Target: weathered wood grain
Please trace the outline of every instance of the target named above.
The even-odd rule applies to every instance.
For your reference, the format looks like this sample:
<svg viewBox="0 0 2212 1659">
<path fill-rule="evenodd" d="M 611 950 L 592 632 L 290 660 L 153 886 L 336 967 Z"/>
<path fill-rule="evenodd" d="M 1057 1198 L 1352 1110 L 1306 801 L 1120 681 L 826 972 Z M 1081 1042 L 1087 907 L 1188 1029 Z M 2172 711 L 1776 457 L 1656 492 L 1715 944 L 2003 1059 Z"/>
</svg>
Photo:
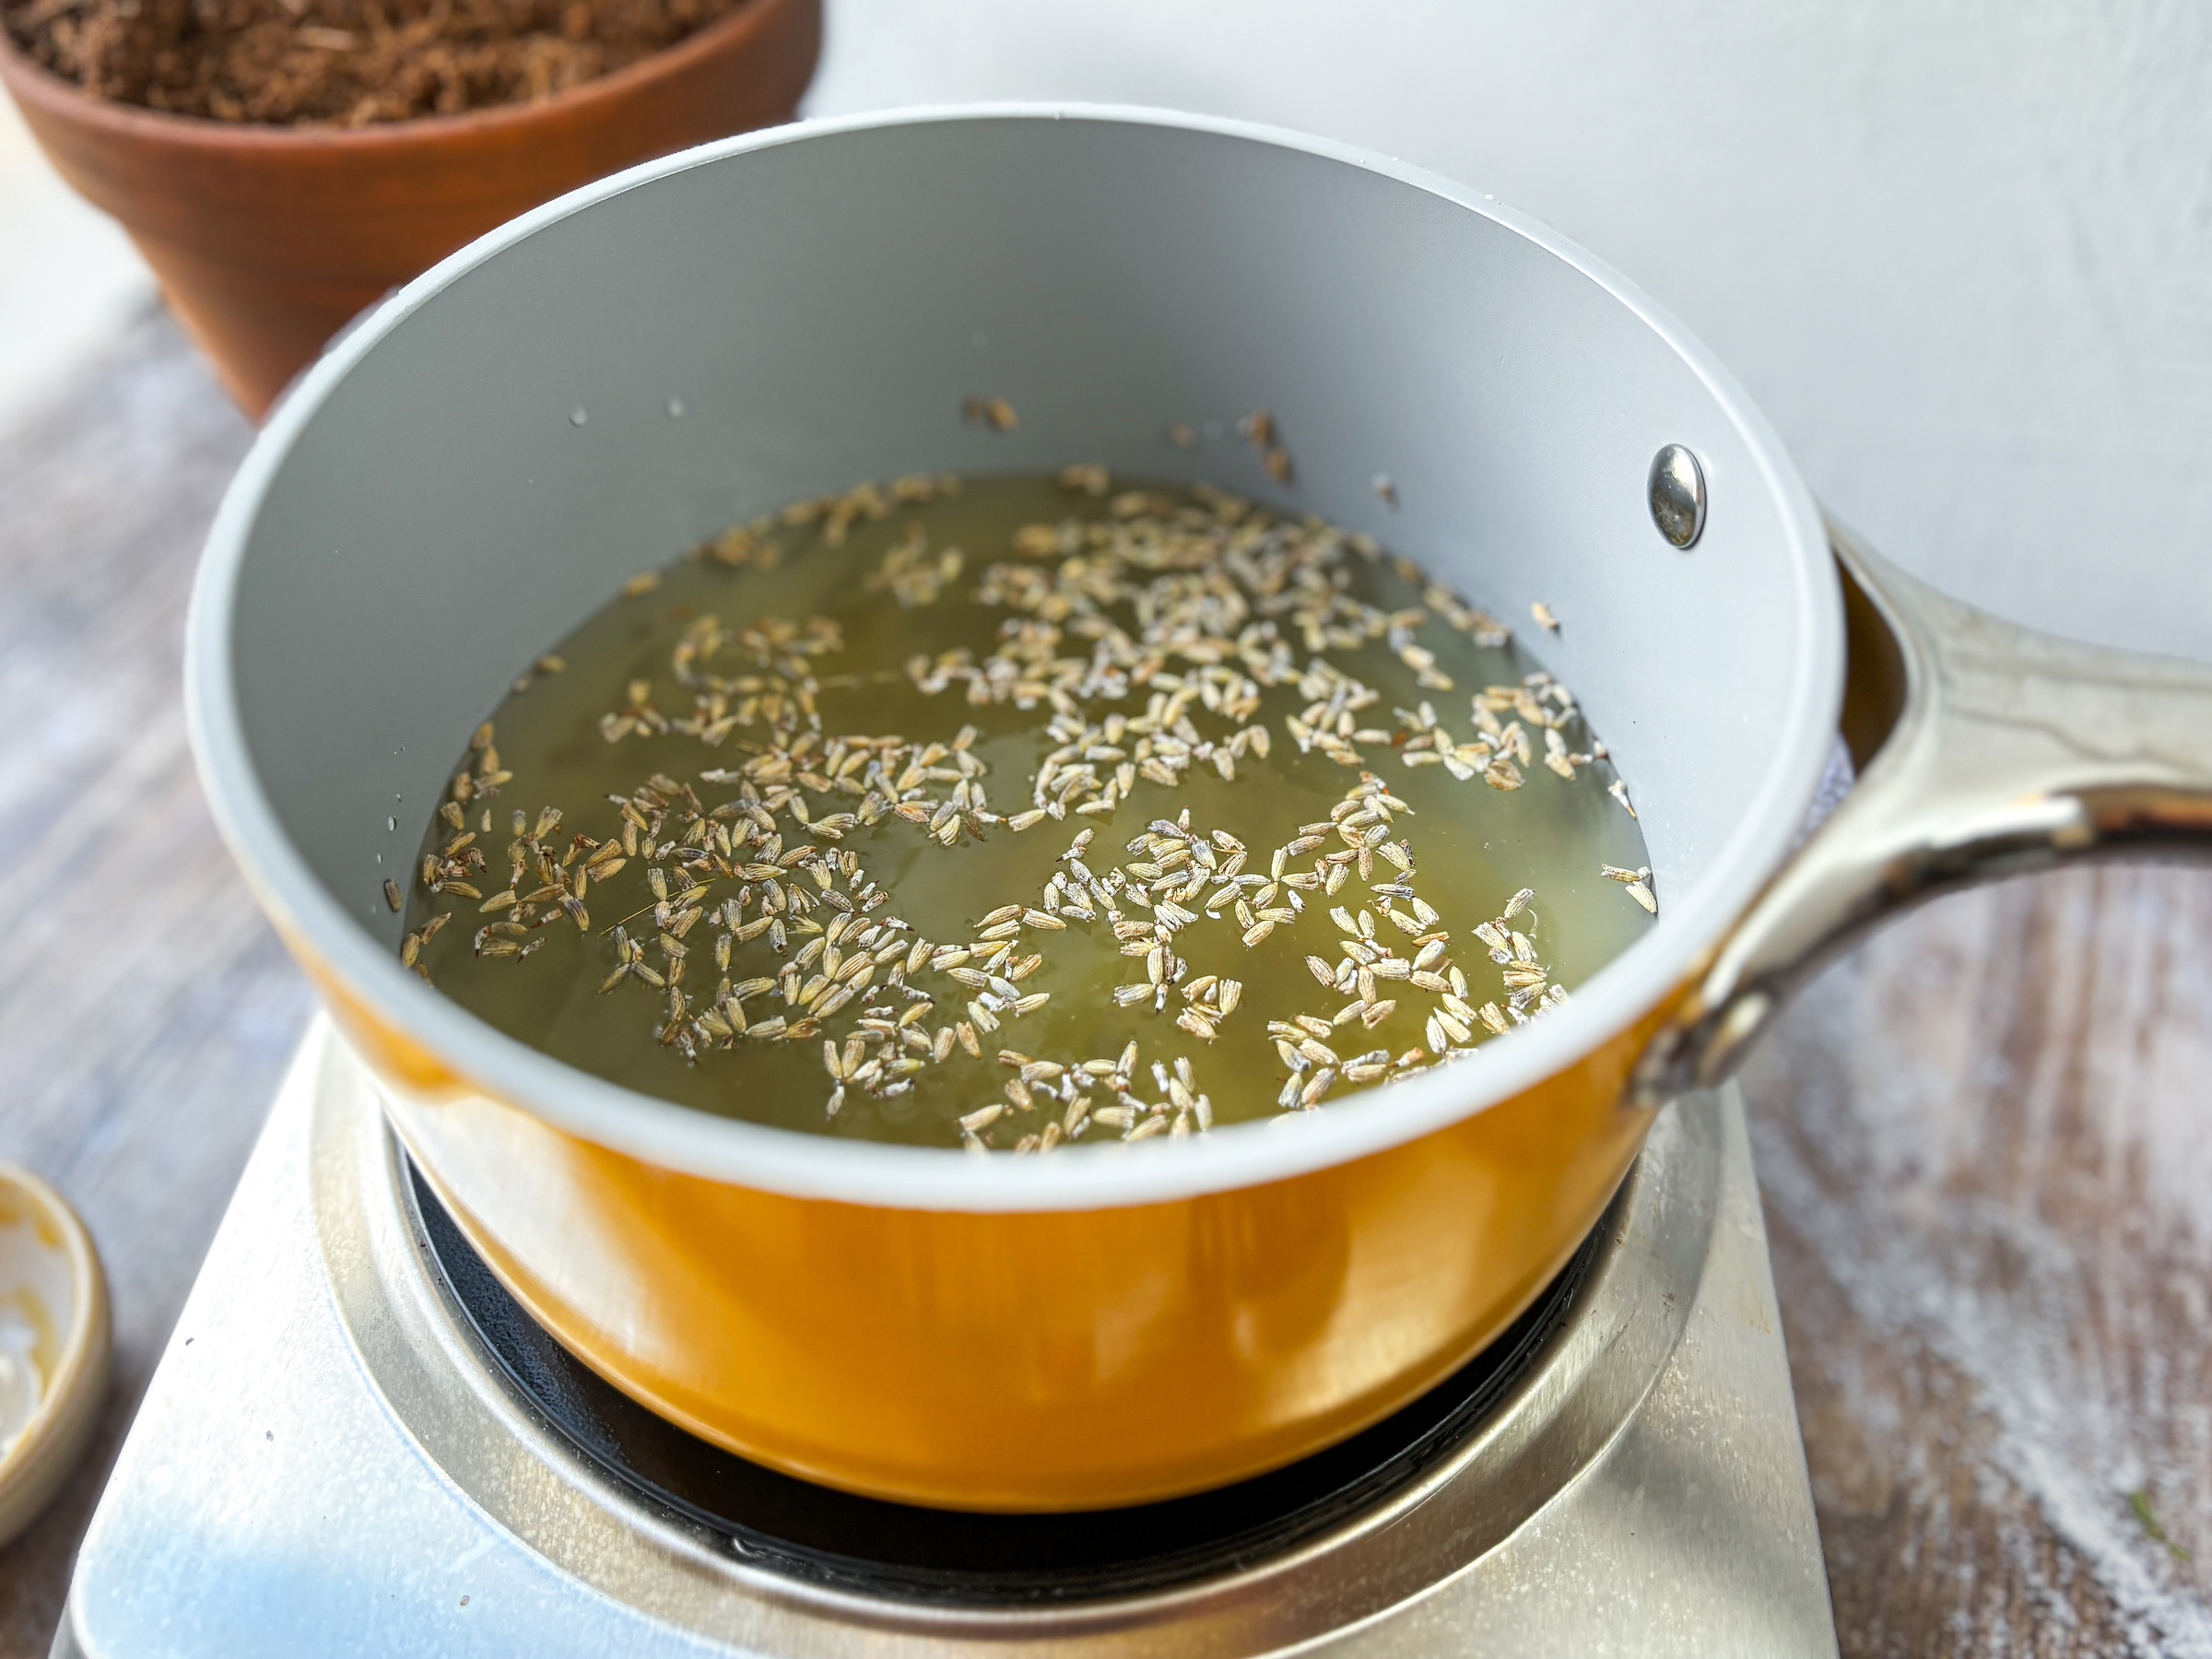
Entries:
<svg viewBox="0 0 2212 1659">
<path fill-rule="evenodd" d="M 1844 1652 L 1849 1655 L 2212 1653 L 2212 873 L 2127 869 L 2046 878 L 1941 902 L 1900 924 L 1821 979 L 1755 1060 L 1747 1083 L 1780 1288 Z M 171 328 L 150 319 L 63 400 L 0 439 L 0 1152 L 52 1175 L 91 1221 L 116 1285 L 118 1385 L 92 1462 L 29 1537 L 0 1555 L 0 1654 L 42 1655 L 60 1608 L 71 1552 L 310 1004 L 218 845 L 191 775 L 178 693 L 182 615 L 199 535 L 249 434 Z M 2130 1500 L 2135 1493 L 2187 1559 L 2154 1541 Z"/>
<path fill-rule="evenodd" d="M 0 1558 L 0 1654 L 45 1654 L 62 1606 L 71 1554 L 311 1006 L 308 993 L 244 890 L 204 807 L 185 745 L 181 692 L 182 625 L 192 571 L 212 507 L 251 434 L 166 320 L 148 319 L 134 328 L 95 373 L 0 439 L 0 1155 L 46 1173 L 86 1216 L 112 1276 L 117 1336 L 114 1388 L 91 1457 L 55 1506 Z"/>
<path fill-rule="evenodd" d="M 2135 867 L 2072 871 L 1946 900 L 1901 921 L 1818 981 L 1748 1069 L 1754 1139 L 1830 1580 L 1847 1655 L 2212 1654 L 2212 871 Z"/>
</svg>

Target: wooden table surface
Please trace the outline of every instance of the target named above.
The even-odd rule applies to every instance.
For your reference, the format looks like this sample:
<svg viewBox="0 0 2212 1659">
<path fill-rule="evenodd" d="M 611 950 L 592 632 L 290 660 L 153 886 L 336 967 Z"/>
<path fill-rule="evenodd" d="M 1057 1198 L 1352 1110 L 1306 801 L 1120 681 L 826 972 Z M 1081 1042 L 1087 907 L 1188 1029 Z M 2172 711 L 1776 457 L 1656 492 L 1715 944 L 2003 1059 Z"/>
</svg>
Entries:
<svg viewBox="0 0 2212 1659">
<path fill-rule="evenodd" d="M 1831 1585 L 1846 1655 L 2212 1653 L 2212 872 L 2130 868 L 2039 878 L 1931 905 L 1827 972 L 1766 1045 L 1746 1077 L 1771 1243 Z M 86 1214 L 115 1289 L 117 1382 L 93 1455 L 53 1510 L 0 1559 L 0 1654 L 43 1654 L 61 1607 L 71 1555 L 312 1001 L 241 885 L 207 819 L 186 750 L 179 693 L 182 618 L 199 538 L 250 434 L 165 321 L 147 319 L 62 397 L 0 437 L 0 1155 L 45 1172 Z"/>
</svg>

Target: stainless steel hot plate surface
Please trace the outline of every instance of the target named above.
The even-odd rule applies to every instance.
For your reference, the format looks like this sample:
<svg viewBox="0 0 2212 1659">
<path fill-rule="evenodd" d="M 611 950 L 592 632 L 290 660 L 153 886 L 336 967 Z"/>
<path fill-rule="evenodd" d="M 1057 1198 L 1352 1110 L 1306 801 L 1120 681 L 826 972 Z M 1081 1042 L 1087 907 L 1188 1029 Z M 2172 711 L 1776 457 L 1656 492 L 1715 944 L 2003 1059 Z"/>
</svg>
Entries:
<svg viewBox="0 0 2212 1659">
<path fill-rule="evenodd" d="M 508 1299 L 405 1162 L 360 1064 L 319 1023 L 296 1061 L 87 1536 L 57 1653 L 116 1659 L 156 1653 L 895 1654 L 1049 1647 L 1057 1653 L 1243 1654 L 1316 1646 L 1345 1653 L 1830 1654 L 1836 1648 L 1738 1100 L 1693 1096 L 1669 1108 L 1614 1209 L 1572 1265 L 1506 1337 L 1435 1394 L 1332 1453 L 1222 1493 L 1119 1512 L 1036 1520 L 945 1515 L 832 1493 L 735 1459 L 653 1418 L 571 1360 Z"/>
</svg>

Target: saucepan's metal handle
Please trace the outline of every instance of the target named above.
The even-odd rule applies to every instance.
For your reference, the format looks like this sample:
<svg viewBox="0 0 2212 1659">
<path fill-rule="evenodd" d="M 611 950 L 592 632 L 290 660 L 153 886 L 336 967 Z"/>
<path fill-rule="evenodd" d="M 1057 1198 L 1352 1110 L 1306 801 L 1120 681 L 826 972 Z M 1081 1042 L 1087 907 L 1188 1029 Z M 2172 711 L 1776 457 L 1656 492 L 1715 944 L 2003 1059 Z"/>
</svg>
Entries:
<svg viewBox="0 0 2212 1659">
<path fill-rule="evenodd" d="M 1765 888 L 1646 1052 L 1636 1077 L 1638 1099 L 1652 1104 L 1725 1078 L 1796 988 L 1831 954 L 1867 928 L 1926 897 L 1983 880 L 2086 857 L 2212 856 L 2212 670 L 2191 663 L 2100 649 L 2015 627 L 1936 592 L 1870 552 L 1831 521 L 1830 537 L 1846 580 L 1850 665 L 1843 726 L 1861 776 L 1848 796 Z"/>
</svg>

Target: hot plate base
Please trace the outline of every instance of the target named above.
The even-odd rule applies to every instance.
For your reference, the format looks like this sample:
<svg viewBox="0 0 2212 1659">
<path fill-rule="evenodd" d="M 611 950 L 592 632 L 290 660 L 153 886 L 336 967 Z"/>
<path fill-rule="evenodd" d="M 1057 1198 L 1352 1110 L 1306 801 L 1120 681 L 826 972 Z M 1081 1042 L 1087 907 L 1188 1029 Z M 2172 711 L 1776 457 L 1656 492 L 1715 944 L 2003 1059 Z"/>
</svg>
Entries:
<svg viewBox="0 0 2212 1659">
<path fill-rule="evenodd" d="M 1326 1529 L 1194 1578 L 1098 1597 L 982 1605 L 808 1579 L 611 1477 L 517 1390 L 442 1280 L 365 1071 L 320 1021 L 298 1055 L 155 1377 L 83 1546 L 55 1654 L 107 1659 L 182 1653 L 321 1656 L 528 1653 L 534 1655 L 955 1654 L 967 1648 L 1241 1655 L 1296 1647 L 1341 1654 L 1833 1655 L 1835 1641 L 1739 1100 L 1731 1091 L 1678 1101 L 1662 1119 L 1561 1324 L 1496 1408 L 1421 1471 Z"/>
</svg>

